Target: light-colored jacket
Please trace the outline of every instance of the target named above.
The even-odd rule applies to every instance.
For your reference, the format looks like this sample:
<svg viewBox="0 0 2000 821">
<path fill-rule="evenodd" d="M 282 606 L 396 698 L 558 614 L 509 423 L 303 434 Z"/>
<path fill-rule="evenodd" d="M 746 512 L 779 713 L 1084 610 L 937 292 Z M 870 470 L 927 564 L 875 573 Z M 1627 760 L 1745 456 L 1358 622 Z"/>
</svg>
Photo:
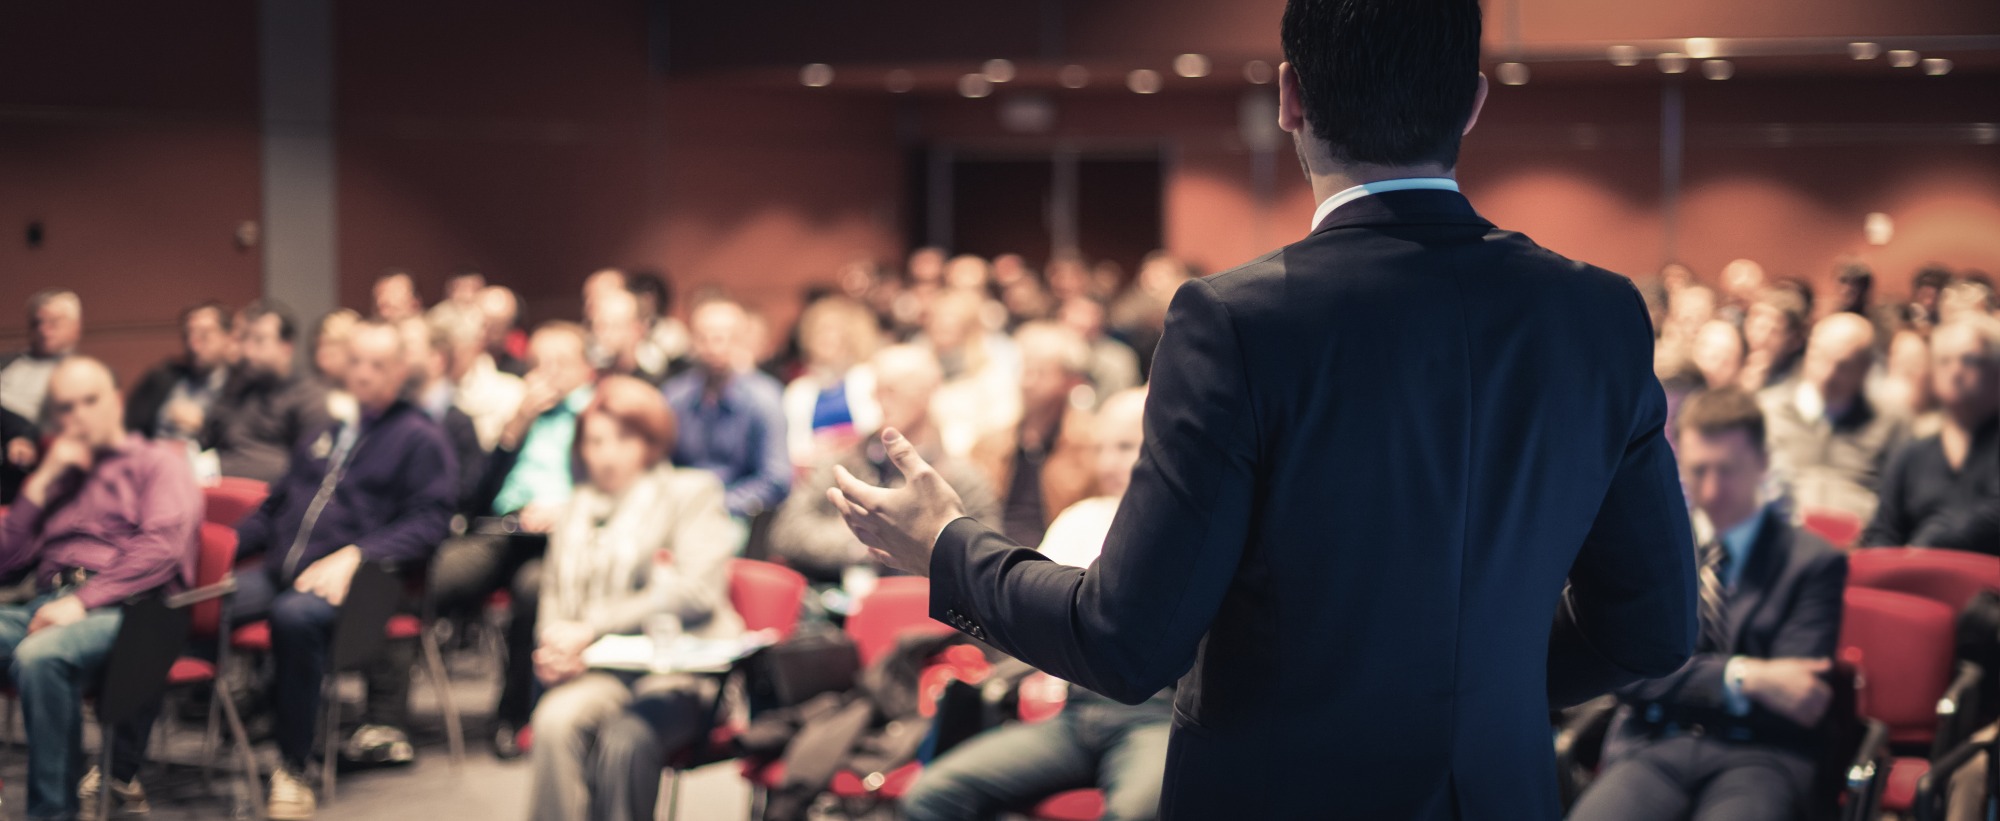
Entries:
<svg viewBox="0 0 2000 821">
<path fill-rule="evenodd" d="M 742 621 L 729 602 L 729 566 L 735 552 L 737 529 L 723 505 L 723 484 L 710 472 L 662 465 L 641 476 L 625 493 L 615 498 L 587 485 L 578 485 L 551 535 L 542 577 L 538 623 L 579 622 L 590 625 L 598 635 L 642 633 L 646 617 L 666 611 L 678 615 L 687 634 L 706 639 L 730 638 L 744 631 Z M 670 560 L 655 561 L 663 551 Z"/>
</svg>

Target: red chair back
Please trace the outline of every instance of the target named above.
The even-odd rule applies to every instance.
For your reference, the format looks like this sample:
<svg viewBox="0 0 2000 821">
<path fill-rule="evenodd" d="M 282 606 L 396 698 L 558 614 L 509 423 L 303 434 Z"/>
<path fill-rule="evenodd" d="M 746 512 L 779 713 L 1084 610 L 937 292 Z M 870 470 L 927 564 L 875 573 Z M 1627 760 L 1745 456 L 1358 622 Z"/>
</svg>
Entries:
<svg viewBox="0 0 2000 821">
<path fill-rule="evenodd" d="M 237 535 L 233 527 L 212 522 L 203 522 L 199 532 L 199 552 L 197 560 L 195 584 L 200 587 L 220 582 L 232 571 L 238 544 Z M 218 598 L 194 604 L 190 612 L 190 633 L 197 639 L 215 638 L 220 627 L 223 599 Z"/>
<path fill-rule="evenodd" d="M 1803 511 L 1802 526 L 1842 550 L 1854 547 L 1866 524 L 1856 515 L 1842 511 L 1826 509 L 1812 509 Z"/>
<path fill-rule="evenodd" d="M 900 635 L 909 631 L 942 633 L 951 631 L 950 627 L 928 617 L 929 583 L 927 579 L 913 576 L 880 578 L 875 589 L 862 598 L 857 609 L 846 621 L 845 629 L 856 643 L 860 662 L 864 668 L 892 649 Z"/>
<path fill-rule="evenodd" d="M 205 521 L 232 527 L 261 505 L 268 495 L 268 485 L 260 481 L 236 477 L 222 477 L 216 486 L 204 488 L 206 508 L 204 517 Z"/>
<path fill-rule="evenodd" d="M 1979 592 L 1988 590 L 2000 592 L 2000 556 L 1945 549 L 1905 547 L 1901 548 L 1870 548 L 1855 551 L 1849 555 L 1849 585 L 1904 593 L 1931 599 L 1949 607 L 1955 612 L 1963 610 Z"/>
<path fill-rule="evenodd" d="M 731 604 L 743 621 L 746 628 L 752 631 L 770 629 L 778 631 L 780 639 L 789 638 L 796 630 L 807 584 L 805 577 L 792 569 L 768 562 L 746 559 L 733 559 L 730 566 L 729 592 Z"/>
<path fill-rule="evenodd" d="M 1929 744 L 1937 733 L 1937 703 L 1951 684 L 1955 647 L 1955 610 L 1937 601 L 1904 593 L 1850 586 L 1845 591 L 1845 610 L 1840 640 L 1840 658 L 1857 663 L 1859 710 L 1864 716 L 1881 721 L 1889 727 L 1891 744 Z"/>
</svg>

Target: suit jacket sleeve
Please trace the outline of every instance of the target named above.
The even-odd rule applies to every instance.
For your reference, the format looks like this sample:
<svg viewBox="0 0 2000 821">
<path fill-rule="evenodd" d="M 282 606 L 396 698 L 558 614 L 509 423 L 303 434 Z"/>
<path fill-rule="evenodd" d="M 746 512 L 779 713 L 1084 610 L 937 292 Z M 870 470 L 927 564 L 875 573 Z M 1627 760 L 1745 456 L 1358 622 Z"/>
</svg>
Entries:
<svg viewBox="0 0 2000 821">
<path fill-rule="evenodd" d="M 1591 528 L 1571 568 L 1568 587 L 1560 600 L 1548 655 L 1548 686 L 1552 707 L 1574 705 L 1638 680 L 1669 674 L 1688 661 L 1698 637 L 1694 545 L 1675 462 L 1665 437 L 1665 401 L 1663 389 L 1651 375 L 1651 341 L 1643 305 L 1634 289 L 1630 368 L 1641 374 L 1637 411 L 1628 443 Z"/>
<path fill-rule="evenodd" d="M 1100 558 L 1088 568 L 1068 568 L 1013 543 L 972 519 L 962 518 L 946 526 L 932 559 L 931 614 L 1034 666 L 1130 705 L 1141 703 L 1187 671 L 1233 579 L 1248 536 L 1258 450 L 1258 432 L 1243 357 L 1226 307 L 1206 280 L 1192 280 L 1179 290 L 1170 308 L 1145 415 L 1145 443 Z"/>
</svg>

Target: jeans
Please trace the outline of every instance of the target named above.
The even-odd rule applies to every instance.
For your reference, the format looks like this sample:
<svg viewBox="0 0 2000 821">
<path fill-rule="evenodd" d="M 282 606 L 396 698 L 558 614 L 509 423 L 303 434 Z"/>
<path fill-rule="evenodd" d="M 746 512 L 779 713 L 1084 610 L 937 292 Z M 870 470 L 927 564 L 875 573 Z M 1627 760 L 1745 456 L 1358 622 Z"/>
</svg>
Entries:
<svg viewBox="0 0 2000 821">
<path fill-rule="evenodd" d="M 311 762 L 322 708 L 322 688 L 327 672 L 338 609 L 319 596 L 296 591 L 265 570 L 238 575 L 238 588 L 231 601 L 231 615 L 238 625 L 265 618 L 270 622 L 274 676 L 271 693 L 275 717 L 275 733 L 284 765 L 300 772 Z M 402 727 L 407 723 L 409 679 L 415 652 L 414 641 L 389 641 L 381 656 L 366 672 L 368 701 L 363 723 Z"/>
<path fill-rule="evenodd" d="M 1156 703 L 1133 707 L 1107 702 L 1077 700 L 1056 718 L 1033 724 L 1011 724 L 983 733 L 953 748 L 926 768 L 903 802 L 904 816 L 911 821 L 957 821 L 992 818 L 1002 811 L 1030 809 L 1035 802 L 1062 791 L 1094 787 L 1106 792 L 1105 821 L 1130 821 L 1157 817 L 1170 730 L 1169 714 Z"/>
<path fill-rule="evenodd" d="M 45 628 L 29 636 L 28 627 L 36 608 L 70 591 L 66 588 L 38 596 L 24 605 L 0 606 L 0 661 L 5 661 L 19 695 L 29 744 L 27 813 L 30 818 L 70 818 L 78 809 L 75 787 L 82 775 L 81 703 L 85 690 L 95 684 L 122 621 L 122 611 L 115 606 L 89 610 L 84 619 L 68 626 Z"/>
<path fill-rule="evenodd" d="M 654 818 L 663 767 L 669 754 L 697 740 L 703 716 L 703 700 L 716 686 L 695 677 L 676 675 L 637 676 L 593 671 L 549 689 L 533 712 L 532 787 L 529 804 L 532 818 L 583 821 L 638 821 Z"/>
</svg>

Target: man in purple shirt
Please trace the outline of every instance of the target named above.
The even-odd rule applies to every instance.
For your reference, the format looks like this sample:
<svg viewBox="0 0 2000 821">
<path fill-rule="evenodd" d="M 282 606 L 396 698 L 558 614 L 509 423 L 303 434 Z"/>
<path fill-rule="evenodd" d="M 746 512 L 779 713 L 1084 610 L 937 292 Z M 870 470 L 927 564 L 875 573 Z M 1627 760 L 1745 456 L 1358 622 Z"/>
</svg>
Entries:
<svg viewBox="0 0 2000 821">
<path fill-rule="evenodd" d="M 28 815 L 32 818 L 68 818 L 79 810 L 75 789 L 83 691 L 97 678 L 119 628 L 123 600 L 158 588 L 179 589 L 192 583 L 203 502 L 183 446 L 149 441 L 123 429 L 123 409 L 111 373 L 97 360 L 73 355 L 56 368 L 50 379 L 48 407 L 60 432 L 0 526 L 0 574 L 35 562 L 38 595 L 25 605 L 0 606 L 0 661 L 5 661 L 20 696 L 29 742 Z M 112 773 L 121 798 L 130 799 L 138 758 L 121 756 Z M 131 750 L 144 750 L 143 732 Z"/>
</svg>

